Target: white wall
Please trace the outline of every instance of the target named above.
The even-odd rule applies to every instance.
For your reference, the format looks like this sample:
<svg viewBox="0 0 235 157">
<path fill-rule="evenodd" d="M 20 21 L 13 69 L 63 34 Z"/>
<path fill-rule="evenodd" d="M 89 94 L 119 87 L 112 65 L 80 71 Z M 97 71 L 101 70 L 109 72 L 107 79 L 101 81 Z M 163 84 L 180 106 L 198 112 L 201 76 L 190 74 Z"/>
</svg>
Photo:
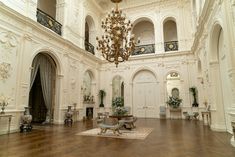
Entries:
<svg viewBox="0 0 235 157">
<path fill-rule="evenodd" d="M 230 11 L 234 9 L 234 2 L 228 1 L 205 1 L 203 10 L 202 11 L 197 29 L 197 33 L 195 35 L 195 40 L 193 48 L 193 52 L 197 55 L 201 62 L 202 79 L 197 80 L 199 85 L 201 80 L 203 80 L 203 84 L 201 84 L 201 88 L 198 90 L 204 93 L 204 98 L 202 97 L 199 99 L 205 99 L 212 107 L 211 111 L 212 115 L 212 122 L 211 129 L 219 131 L 227 131 L 232 132 L 231 121 L 235 121 L 235 102 L 234 98 L 235 92 L 235 80 L 234 82 L 235 74 L 234 68 L 235 66 L 235 60 L 233 44 L 235 40 L 234 39 L 234 31 L 235 25 L 234 20 L 228 20 L 234 18 L 234 16 Z M 206 14 L 204 13 L 209 10 Z"/>
<path fill-rule="evenodd" d="M 16 131 L 19 129 L 20 117 L 23 113 L 25 106 L 28 106 L 29 89 L 30 81 L 31 65 L 34 57 L 40 52 L 44 52 L 50 55 L 56 63 L 57 68 L 56 75 L 56 87 L 54 121 L 56 123 L 63 123 L 64 117 L 64 113 L 68 105 L 72 105 L 73 103 L 77 103 L 77 108 L 80 112 L 80 120 L 83 116 L 84 110 L 81 93 L 82 80 L 84 72 L 89 69 L 91 70 L 95 80 L 93 83 L 94 89 L 94 95 L 97 95 L 99 86 L 94 83 L 99 82 L 99 75 L 98 71 L 101 61 L 97 58 L 68 41 L 63 39 L 53 32 L 46 29 L 35 21 L 30 20 L 19 14 L 4 6 L 0 6 L 1 11 L 0 32 L 0 54 L 1 58 L 0 63 L 5 63 L 9 64 L 11 68 L 7 71 L 10 75 L 4 79 L 0 79 L 0 85 L 4 88 L 0 88 L 0 95 L 1 93 L 12 98 L 9 104 L 6 108 L 6 113 L 14 115 L 12 122 L 11 131 Z M 0 127 L 0 134 L 7 132 L 7 121 L 1 118 Z M 95 111 L 98 106 L 97 98 L 95 98 L 95 105 L 94 103 Z M 1 77 L 3 76 L 1 72 Z"/>
<path fill-rule="evenodd" d="M 169 54 L 163 56 L 161 55 L 153 55 L 156 57 L 150 56 L 142 56 L 140 60 L 138 57 L 132 57 L 129 61 L 125 63 L 119 64 L 118 68 L 115 67 L 115 65 L 110 65 L 110 63 L 106 63 L 102 65 L 100 73 L 101 78 L 100 87 L 105 90 L 107 94 L 104 100 L 106 109 L 107 111 L 111 107 L 112 93 L 112 80 L 114 76 L 118 75 L 122 77 L 125 83 L 125 106 L 129 106 L 133 109 L 135 104 L 133 102 L 133 78 L 135 74 L 142 70 L 149 70 L 157 76 L 157 82 L 156 86 L 158 91 L 156 97 L 156 101 L 157 109 L 161 106 L 166 106 L 166 102 L 168 97 L 167 90 L 167 81 L 166 76 L 171 72 L 177 72 L 181 75 L 180 79 L 181 87 L 180 95 L 183 100 L 182 107 L 183 111 L 187 111 L 191 110 L 191 102 L 190 98 L 189 87 L 196 85 L 196 78 L 194 78 L 196 74 L 196 64 L 194 56 L 187 52 L 177 53 L 176 57 Z M 156 112 L 155 117 L 159 117 L 159 111 Z M 200 105 L 199 110 L 203 109 L 205 106 Z M 130 112 L 133 113 L 133 110 Z"/>
</svg>

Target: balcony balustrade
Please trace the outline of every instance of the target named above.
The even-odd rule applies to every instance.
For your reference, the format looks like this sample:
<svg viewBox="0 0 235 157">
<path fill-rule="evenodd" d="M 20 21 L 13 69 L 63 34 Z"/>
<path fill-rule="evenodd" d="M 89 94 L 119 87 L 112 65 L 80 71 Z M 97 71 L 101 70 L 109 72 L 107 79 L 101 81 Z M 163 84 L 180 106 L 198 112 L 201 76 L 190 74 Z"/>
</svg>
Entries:
<svg viewBox="0 0 235 157">
<path fill-rule="evenodd" d="M 94 46 L 90 43 L 86 41 L 85 42 L 85 50 L 93 54 L 94 55 L 95 54 L 94 50 Z"/>
<path fill-rule="evenodd" d="M 132 54 L 133 56 L 136 55 L 151 54 L 155 53 L 155 44 L 147 44 L 149 45 L 144 45 L 136 46 L 134 52 Z"/>
<path fill-rule="evenodd" d="M 37 13 L 36 18 L 37 16 L 37 22 L 46 27 L 50 29 L 56 33 L 60 35 L 61 35 L 61 33 L 62 25 L 49 15 L 46 13 L 39 9 L 37 9 Z"/>
<path fill-rule="evenodd" d="M 165 51 L 165 52 L 170 51 L 178 51 L 178 41 L 168 41 L 170 42 L 166 42 L 164 43 Z"/>
</svg>

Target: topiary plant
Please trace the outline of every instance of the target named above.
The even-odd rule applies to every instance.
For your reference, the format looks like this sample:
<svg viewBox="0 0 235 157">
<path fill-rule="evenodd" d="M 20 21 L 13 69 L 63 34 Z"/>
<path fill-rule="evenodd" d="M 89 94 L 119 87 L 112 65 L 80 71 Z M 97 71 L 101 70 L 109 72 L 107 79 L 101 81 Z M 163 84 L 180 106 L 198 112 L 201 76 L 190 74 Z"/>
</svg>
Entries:
<svg viewBox="0 0 235 157">
<path fill-rule="evenodd" d="M 105 98 L 106 92 L 103 90 L 99 90 L 99 94 L 98 94 L 100 97 L 101 102 L 99 106 L 100 107 L 104 107 L 103 100 L 104 96 Z"/>
<path fill-rule="evenodd" d="M 197 96 L 196 98 L 197 94 L 197 88 L 195 87 L 190 87 L 189 90 L 192 94 L 194 99 L 193 102 L 192 106 L 194 107 L 198 107 L 199 105 L 197 102 Z"/>
</svg>

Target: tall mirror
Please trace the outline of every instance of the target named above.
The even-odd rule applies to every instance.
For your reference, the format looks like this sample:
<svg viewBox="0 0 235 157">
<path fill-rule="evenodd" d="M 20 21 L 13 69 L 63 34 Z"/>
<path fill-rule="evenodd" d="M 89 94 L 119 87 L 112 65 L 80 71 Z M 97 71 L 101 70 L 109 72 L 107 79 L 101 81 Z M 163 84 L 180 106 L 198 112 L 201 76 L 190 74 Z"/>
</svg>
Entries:
<svg viewBox="0 0 235 157">
<path fill-rule="evenodd" d="M 180 75 L 176 72 L 171 72 L 171 73 L 167 75 L 167 84 L 166 82 L 167 90 L 167 97 L 172 97 L 179 98 L 180 96 L 181 86 Z"/>
<path fill-rule="evenodd" d="M 115 76 L 112 81 L 112 99 L 114 99 L 118 97 L 120 97 L 124 98 L 124 81 L 122 77 L 120 76 Z"/>
</svg>

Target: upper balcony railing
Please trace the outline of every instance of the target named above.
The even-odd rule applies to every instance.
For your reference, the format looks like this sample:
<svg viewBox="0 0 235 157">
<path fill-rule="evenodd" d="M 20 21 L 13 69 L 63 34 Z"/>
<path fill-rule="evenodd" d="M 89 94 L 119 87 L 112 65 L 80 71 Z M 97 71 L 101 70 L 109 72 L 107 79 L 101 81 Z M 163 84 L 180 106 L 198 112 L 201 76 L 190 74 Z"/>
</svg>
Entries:
<svg viewBox="0 0 235 157">
<path fill-rule="evenodd" d="M 150 54 L 155 53 L 155 44 L 147 44 L 149 45 L 144 45 L 136 46 L 134 52 L 133 51 L 132 55 L 137 55 Z"/>
<path fill-rule="evenodd" d="M 90 43 L 86 41 L 85 42 L 85 50 L 93 54 L 94 55 L 95 54 L 94 49 L 95 49 L 93 45 Z"/>
<path fill-rule="evenodd" d="M 62 25 L 49 15 L 41 10 L 39 9 L 37 9 L 37 22 L 48 28 L 52 30 L 56 33 L 60 35 L 61 35 L 61 33 Z"/>
<path fill-rule="evenodd" d="M 178 51 L 178 41 L 168 41 L 170 42 L 166 42 L 164 43 L 165 51 L 165 52 L 170 51 Z"/>
</svg>

